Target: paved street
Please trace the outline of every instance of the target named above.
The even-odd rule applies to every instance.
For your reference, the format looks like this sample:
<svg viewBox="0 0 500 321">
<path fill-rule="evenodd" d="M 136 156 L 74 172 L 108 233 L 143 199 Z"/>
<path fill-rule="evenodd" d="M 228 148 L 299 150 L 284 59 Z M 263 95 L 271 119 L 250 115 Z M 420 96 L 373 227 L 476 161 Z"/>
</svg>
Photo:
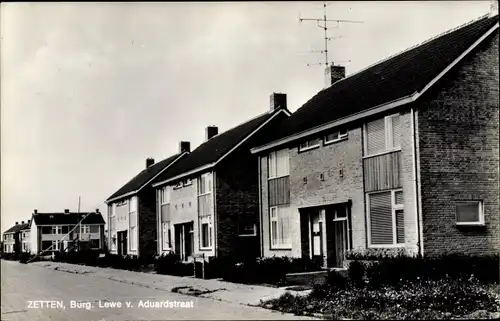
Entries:
<svg viewBox="0 0 500 321">
<path fill-rule="evenodd" d="M 286 315 L 276 312 L 244 305 L 185 295 L 95 277 L 91 275 L 74 274 L 57 271 L 51 269 L 1 260 L 1 267 L 1 320 L 139 320 L 220 319 L 302 319 L 291 315 Z M 145 306 L 147 301 L 160 303 L 167 306 L 154 308 Z M 174 304 L 187 307 L 168 307 Z M 141 300 L 145 307 L 138 307 Z M 29 302 L 32 301 L 51 301 L 51 303 L 43 302 Z M 56 305 L 53 307 L 41 306 L 50 304 Z M 118 302 L 122 304 L 121 308 L 117 307 Z M 79 307 L 70 307 L 72 303 Z"/>
</svg>

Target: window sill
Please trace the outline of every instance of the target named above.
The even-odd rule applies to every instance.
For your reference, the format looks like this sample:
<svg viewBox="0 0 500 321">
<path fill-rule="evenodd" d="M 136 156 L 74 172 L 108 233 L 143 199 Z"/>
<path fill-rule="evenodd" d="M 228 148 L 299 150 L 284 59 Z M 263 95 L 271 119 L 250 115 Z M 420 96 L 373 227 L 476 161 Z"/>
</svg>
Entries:
<svg viewBox="0 0 500 321">
<path fill-rule="evenodd" d="M 212 248 L 210 247 L 202 247 L 201 246 L 200 251 L 212 251 Z"/>
<path fill-rule="evenodd" d="M 401 152 L 401 148 L 397 148 L 397 149 L 388 150 L 372 154 L 361 157 L 364 159 L 380 156 L 387 154 L 393 153 L 396 152 Z"/>
<path fill-rule="evenodd" d="M 335 140 L 329 141 L 328 142 L 325 138 L 323 145 L 324 146 L 330 145 L 336 143 L 348 140 L 348 136 L 346 137 L 340 138 Z"/>
<path fill-rule="evenodd" d="M 462 222 L 460 223 L 458 222 L 454 224 L 458 227 L 465 227 L 469 226 L 474 227 L 484 227 L 485 225 L 485 223 L 483 222 Z"/>
<path fill-rule="evenodd" d="M 394 244 L 380 245 L 376 245 L 370 244 L 369 243 L 368 248 L 375 249 L 386 249 L 403 248 L 405 245 L 405 243 L 400 243 L 402 244 Z"/>
<path fill-rule="evenodd" d="M 292 247 L 290 246 L 281 246 L 283 247 L 275 246 L 271 246 L 270 249 L 272 251 L 291 251 L 292 249 Z"/>
<path fill-rule="evenodd" d="M 320 144 L 318 144 L 316 145 L 310 146 L 306 148 L 300 148 L 299 146 L 298 150 L 298 153 L 304 152 L 315 149 L 320 147 Z"/>
<path fill-rule="evenodd" d="M 255 232 L 254 234 L 240 234 L 237 236 L 242 237 L 252 237 L 257 236 Z"/>
</svg>

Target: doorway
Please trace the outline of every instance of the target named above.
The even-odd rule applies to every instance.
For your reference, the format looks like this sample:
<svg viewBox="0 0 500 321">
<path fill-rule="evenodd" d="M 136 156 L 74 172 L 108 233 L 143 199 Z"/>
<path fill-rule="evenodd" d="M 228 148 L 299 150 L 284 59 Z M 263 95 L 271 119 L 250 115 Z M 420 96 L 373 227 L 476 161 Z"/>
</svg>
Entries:
<svg viewBox="0 0 500 321">
<path fill-rule="evenodd" d="M 175 253 L 179 254 L 183 261 L 187 261 L 194 251 L 194 223 L 192 220 L 191 222 L 179 224 L 174 225 L 175 241 Z"/>
<path fill-rule="evenodd" d="M 117 232 L 118 246 L 118 255 L 127 255 L 127 248 L 128 240 L 127 233 L 128 231 L 124 230 L 126 231 L 121 231 Z"/>
</svg>

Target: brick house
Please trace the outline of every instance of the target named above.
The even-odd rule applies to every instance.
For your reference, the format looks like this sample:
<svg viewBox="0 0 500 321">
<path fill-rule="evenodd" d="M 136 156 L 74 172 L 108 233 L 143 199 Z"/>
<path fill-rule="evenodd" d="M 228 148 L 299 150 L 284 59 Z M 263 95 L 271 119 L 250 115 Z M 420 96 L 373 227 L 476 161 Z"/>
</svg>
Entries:
<svg viewBox="0 0 500 321">
<path fill-rule="evenodd" d="M 66 251 L 93 250 L 99 251 L 103 249 L 104 243 L 104 227 L 105 223 L 101 213 L 97 209 L 95 212 L 85 213 L 71 212 L 67 209 L 62 212 L 54 212 L 40 213 L 35 209 L 29 224 L 29 237 L 30 241 L 29 250 L 32 254 L 48 253 L 49 254 L 58 251 L 68 252 Z"/>
<path fill-rule="evenodd" d="M 148 256 L 156 254 L 156 199 L 155 192 L 151 185 L 153 180 L 159 175 L 186 156 L 190 151 L 190 142 L 180 142 L 179 147 L 179 153 L 169 157 L 155 164 L 154 159 L 150 158 L 146 159 L 146 167 L 109 197 L 105 202 L 108 208 L 108 220 L 107 245 L 110 253 L 122 255 L 143 256 Z"/>
<path fill-rule="evenodd" d="M 26 237 L 26 232 L 28 232 L 28 238 L 29 236 L 29 220 L 26 224 L 23 220 L 21 223 L 15 221 L 15 225 L 10 228 L 3 233 L 3 253 L 14 253 L 27 252 L 25 243 Z"/>
<path fill-rule="evenodd" d="M 258 180 L 256 175 L 258 168 L 257 158 L 250 153 L 250 148 L 263 141 L 263 138 L 290 114 L 286 107 L 286 94 L 272 94 L 270 111 L 224 132 L 219 134 L 217 126 L 206 127 L 206 141 L 196 148 L 185 158 L 160 175 L 153 184 L 157 191 L 158 253 L 176 252 L 184 261 L 191 260 L 193 255 L 202 255 L 206 258 L 215 257 L 223 257 L 259 256 L 259 241 Z"/>
<path fill-rule="evenodd" d="M 260 175 L 261 252 L 263 256 L 308 256 L 322 260 L 324 267 L 344 267 L 346 251 L 402 252 L 431 256 L 449 252 L 477 254 L 498 253 L 500 249 L 499 184 L 499 136 L 498 15 L 483 17 L 447 32 L 344 78 L 345 67 L 331 65 L 327 70 L 327 86 L 282 123 L 280 130 L 264 144 L 251 150 L 259 157 Z"/>
</svg>

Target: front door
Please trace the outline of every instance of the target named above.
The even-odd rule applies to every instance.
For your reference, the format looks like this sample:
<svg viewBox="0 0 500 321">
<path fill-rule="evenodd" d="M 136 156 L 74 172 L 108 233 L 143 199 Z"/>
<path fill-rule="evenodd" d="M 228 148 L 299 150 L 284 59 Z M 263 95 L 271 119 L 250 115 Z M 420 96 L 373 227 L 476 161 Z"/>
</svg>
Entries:
<svg viewBox="0 0 500 321">
<path fill-rule="evenodd" d="M 127 231 L 119 231 L 121 232 L 117 232 L 118 246 L 118 255 L 127 255 L 127 243 L 128 245 Z"/>
<path fill-rule="evenodd" d="M 348 208 L 345 204 L 334 206 L 325 208 L 325 218 L 327 222 L 327 259 L 329 267 L 342 268 L 344 264 L 345 256 L 346 252 L 350 247 Z"/>
<path fill-rule="evenodd" d="M 181 259 L 185 261 L 191 256 L 193 252 L 194 238 L 193 222 L 187 222 L 189 223 L 177 224 L 174 226 L 175 238 L 175 252 L 180 255 Z"/>
</svg>

